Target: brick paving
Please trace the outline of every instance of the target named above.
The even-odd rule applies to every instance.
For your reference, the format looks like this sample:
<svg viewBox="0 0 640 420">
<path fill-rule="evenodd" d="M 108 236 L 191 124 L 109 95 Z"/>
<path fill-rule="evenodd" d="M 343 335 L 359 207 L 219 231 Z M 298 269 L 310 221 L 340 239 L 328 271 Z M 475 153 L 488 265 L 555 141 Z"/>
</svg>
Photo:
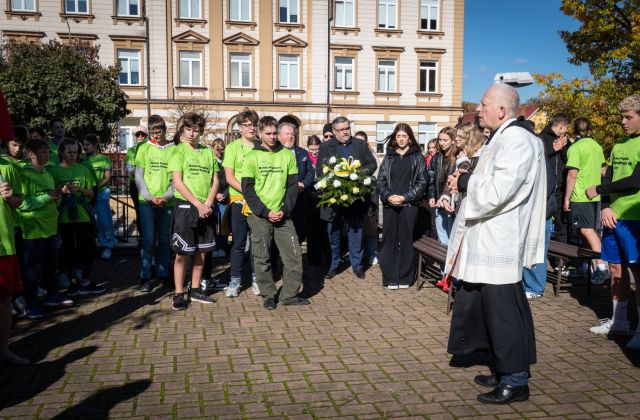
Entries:
<svg viewBox="0 0 640 420">
<path fill-rule="evenodd" d="M 609 303 L 606 287 L 594 287 L 592 297 L 586 296 L 586 288 L 576 285 L 554 298 L 550 284 L 544 298 L 531 302 L 536 328 L 539 363 L 532 368 L 531 400 L 507 406 L 486 406 L 475 401 L 475 396 L 484 390 L 473 383 L 473 375 L 487 372 L 482 367 L 452 368 L 446 353 L 449 319 L 445 312 L 446 295 L 430 286 L 417 293 L 415 289 L 389 291 L 382 288 L 378 267 L 369 270 L 365 281 L 356 279 L 349 270 L 326 282 L 308 307 L 279 307 L 274 311 L 263 310 L 260 299 L 247 290 L 234 300 L 219 294 L 219 303 L 205 306 L 194 302 L 185 312 L 172 312 L 169 292 L 159 287 L 147 295 L 136 294 L 138 259 L 130 255 L 115 255 L 111 263 L 97 262 L 95 280 L 111 282 L 107 294 L 80 299 L 77 307 L 52 312 L 42 321 L 17 320 L 11 348 L 38 362 L 26 368 L 2 366 L 0 373 L 0 418 L 242 418 L 253 419 L 270 417 L 296 419 L 345 417 L 357 419 L 388 418 L 509 418 L 536 417 L 587 418 L 629 418 L 640 414 L 640 354 L 623 349 L 627 339 L 615 341 L 588 333 L 588 328 L 607 312 Z M 309 285 L 322 274 L 320 270 L 305 270 Z"/>
</svg>

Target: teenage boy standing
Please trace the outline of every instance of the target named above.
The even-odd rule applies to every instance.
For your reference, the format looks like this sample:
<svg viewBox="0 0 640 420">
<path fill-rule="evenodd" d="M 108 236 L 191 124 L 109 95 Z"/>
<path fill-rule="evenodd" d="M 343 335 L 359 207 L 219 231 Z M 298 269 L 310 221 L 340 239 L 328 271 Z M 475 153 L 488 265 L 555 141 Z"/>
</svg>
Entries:
<svg viewBox="0 0 640 420">
<path fill-rule="evenodd" d="M 268 116 L 260 119 L 258 126 L 261 142 L 255 141 L 253 150 L 248 153 L 244 161 L 241 184 L 243 193 L 250 210 L 248 221 L 251 231 L 252 250 L 257 281 L 265 309 L 272 310 L 276 308 L 275 298 L 277 290 L 272 278 L 272 268 L 270 260 L 272 242 L 276 245 L 284 265 L 283 283 L 279 301 L 284 305 L 308 305 L 310 301 L 297 294 L 302 283 L 302 267 L 301 250 L 293 223 L 290 217 L 298 195 L 298 181 L 296 157 L 277 140 L 277 121 L 272 117 Z"/>
<path fill-rule="evenodd" d="M 215 219 L 212 208 L 218 189 L 217 162 L 212 150 L 199 144 L 199 139 L 204 130 L 205 120 L 202 115 L 191 112 L 184 115 L 178 128 L 179 145 L 175 147 L 169 159 L 168 170 L 172 175 L 173 185 L 175 189 L 175 204 L 173 215 L 171 245 L 176 254 L 174 268 L 175 295 L 173 299 L 173 310 L 187 310 L 188 303 L 184 296 L 184 280 L 186 268 L 190 256 L 193 256 L 193 262 L 190 299 L 203 303 L 214 303 L 215 299 L 202 292 L 200 285 L 205 254 L 215 247 Z"/>
</svg>

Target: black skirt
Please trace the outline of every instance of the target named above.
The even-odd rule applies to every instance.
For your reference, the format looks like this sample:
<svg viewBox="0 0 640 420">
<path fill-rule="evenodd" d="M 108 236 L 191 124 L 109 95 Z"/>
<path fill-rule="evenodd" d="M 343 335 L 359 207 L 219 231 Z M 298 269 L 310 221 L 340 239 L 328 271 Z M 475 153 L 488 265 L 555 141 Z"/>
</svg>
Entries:
<svg viewBox="0 0 640 420">
<path fill-rule="evenodd" d="M 522 282 L 504 285 L 479 284 L 463 282 L 456 293 L 448 345 L 448 352 L 455 356 L 491 355 L 493 367 L 501 374 L 529 371 L 529 366 L 536 363 L 536 350 L 533 320 Z"/>
</svg>

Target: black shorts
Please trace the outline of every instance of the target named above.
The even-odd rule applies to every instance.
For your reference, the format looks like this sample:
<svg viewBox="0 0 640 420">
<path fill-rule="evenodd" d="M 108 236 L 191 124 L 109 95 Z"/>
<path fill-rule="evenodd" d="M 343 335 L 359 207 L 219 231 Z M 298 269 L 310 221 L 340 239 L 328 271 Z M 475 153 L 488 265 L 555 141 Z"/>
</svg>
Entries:
<svg viewBox="0 0 640 420">
<path fill-rule="evenodd" d="M 206 219 L 199 218 L 198 210 L 190 203 L 186 201 L 176 199 L 172 219 L 172 229 L 171 246 L 174 252 L 178 254 L 192 254 L 200 252 L 207 252 L 213 250 L 215 243 L 215 218 L 213 213 Z"/>
<path fill-rule="evenodd" d="M 571 213 L 570 211 L 571 222 L 575 228 L 599 229 L 600 225 L 600 202 L 570 202 Z"/>
</svg>

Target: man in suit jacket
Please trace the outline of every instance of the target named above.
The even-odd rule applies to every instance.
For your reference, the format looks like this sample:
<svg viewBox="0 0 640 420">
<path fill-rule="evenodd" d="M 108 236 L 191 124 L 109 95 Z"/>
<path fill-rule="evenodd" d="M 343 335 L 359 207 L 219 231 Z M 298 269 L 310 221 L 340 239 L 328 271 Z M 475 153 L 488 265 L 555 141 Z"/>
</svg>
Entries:
<svg viewBox="0 0 640 420">
<path fill-rule="evenodd" d="M 340 259 L 341 240 L 343 225 L 347 228 L 349 247 L 349 256 L 353 272 L 358 278 L 364 279 L 363 252 L 363 216 L 366 211 L 367 202 L 358 202 L 349 207 L 337 207 L 325 206 L 321 207 L 320 218 L 328 222 L 327 227 L 331 249 L 331 264 L 325 278 L 329 279 L 335 276 Z M 334 137 L 326 141 L 320 145 L 316 170 L 318 177 L 322 178 L 322 167 L 332 156 L 337 159 L 353 157 L 354 160 L 359 160 L 363 171 L 369 175 L 373 174 L 377 168 L 377 164 L 366 142 L 352 137 L 350 122 L 346 117 L 341 116 L 334 119 L 331 124 Z"/>
<path fill-rule="evenodd" d="M 300 243 L 304 241 L 306 237 L 305 211 L 308 201 L 308 190 L 312 187 L 315 176 L 315 172 L 309 157 L 307 150 L 295 145 L 295 127 L 290 123 L 285 122 L 278 125 L 278 139 L 284 147 L 290 150 L 294 153 L 296 160 L 298 172 L 298 195 L 295 206 L 291 214 L 295 229 Z"/>
</svg>

